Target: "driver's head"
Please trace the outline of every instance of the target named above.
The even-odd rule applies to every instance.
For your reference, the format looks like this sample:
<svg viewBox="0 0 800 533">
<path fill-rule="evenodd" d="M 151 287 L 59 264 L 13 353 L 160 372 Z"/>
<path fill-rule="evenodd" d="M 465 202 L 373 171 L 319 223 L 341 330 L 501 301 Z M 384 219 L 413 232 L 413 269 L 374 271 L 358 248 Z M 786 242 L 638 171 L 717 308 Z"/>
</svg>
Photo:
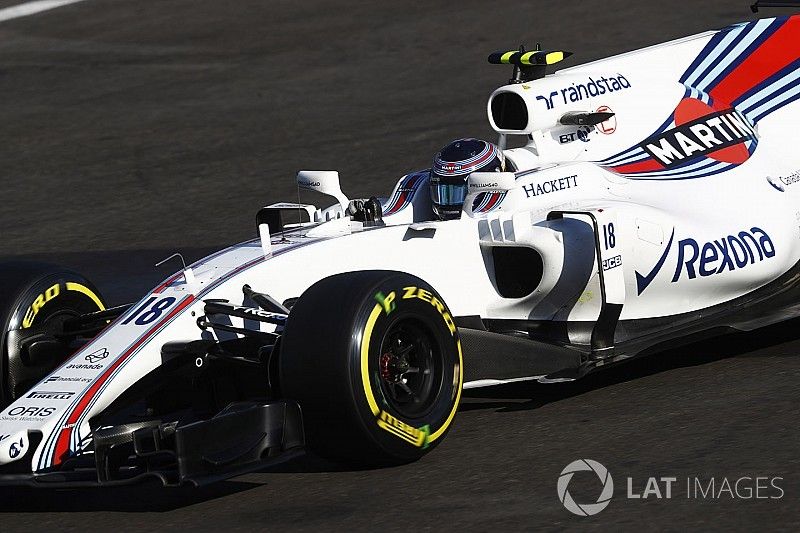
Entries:
<svg viewBox="0 0 800 533">
<path fill-rule="evenodd" d="M 482 140 L 471 138 L 455 140 L 443 148 L 434 158 L 430 176 L 430 186 L 433 211 L 440 220 L 448 220 L 460 217 L 467 190 L 466 182 L 468 175 L 474 172 L 481 172 L 500 171 L 504 170 L 504 157 L 501 150 L 493 144 Z"/>
</svg>

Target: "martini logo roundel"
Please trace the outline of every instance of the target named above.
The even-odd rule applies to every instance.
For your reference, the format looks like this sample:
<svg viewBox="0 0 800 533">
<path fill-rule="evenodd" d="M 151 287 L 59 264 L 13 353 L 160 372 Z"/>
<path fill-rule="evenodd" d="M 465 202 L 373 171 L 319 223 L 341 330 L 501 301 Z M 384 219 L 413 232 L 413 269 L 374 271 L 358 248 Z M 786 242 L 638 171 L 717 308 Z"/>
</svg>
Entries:
<svg viewBox="0 0 800 533">
<path fill-rule="evenodd" d="M 747 142 L 756 142 L 756 134 L 749 122 L 733 108 L 727 107 L 718 109 L 694 98 L 684 98 L 677 107 L 674 113 L 675 127 L 646 140 L 642 146 L 652 157 L 666 168 L 688 163 L 702 158 L 706 158 L 732 164 L 740 164 L 748 160 L 751 154 Z"/>
</svg>

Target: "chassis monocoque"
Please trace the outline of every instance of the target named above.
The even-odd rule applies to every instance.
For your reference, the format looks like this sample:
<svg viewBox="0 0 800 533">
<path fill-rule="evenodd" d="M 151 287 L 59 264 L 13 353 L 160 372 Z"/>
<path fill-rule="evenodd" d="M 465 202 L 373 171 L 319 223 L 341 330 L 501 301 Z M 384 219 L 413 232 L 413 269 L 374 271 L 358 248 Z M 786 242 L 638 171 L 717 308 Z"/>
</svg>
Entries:
<svg viewBox="0 0 800 533">
<path fill-rule="evenodd" d="M 800 18 L 788 17 L 746 23 L 544 75 L 544 68 L 565 56 L 557 51 L 493 53 L 489 61 L 515 65 L 515 78 L 490 96 L 487 113 L 503 148 L 509 135 L 527 138 L 525 147 L 504 150 L 508 172 L 471 174 L 462 218 L 432 222 L 427 170 L 402 177 L 390 196 L 353 215 L 335 172 L 300 171 L 297 186 L 334 197 L 335 204 L 325 209 L 298 203 L 272 204 L 257 213 L 258 238 L 217 252 L 176 273 L 133 304 L 109 309 L 89 280 L 60 268 L 28 263 L 5 263 L 0 294 L 3 342 L 0 430 L 0 483 L 42 486 L 127 483 L 152 475 L 169 484 L 204 483 L 253 470 L 307 445 L 334 459 L 373 465 L 415 460 L 441 442 L 452 424 L 463 388 L 524 379 L 571 380 L 603 366 L 726 330 L 750 330 L 797 316 L 800 249 L 800 133 Z M 298 213 L 302 221 L 285 225 L 282 217 Z"/>
</svg>

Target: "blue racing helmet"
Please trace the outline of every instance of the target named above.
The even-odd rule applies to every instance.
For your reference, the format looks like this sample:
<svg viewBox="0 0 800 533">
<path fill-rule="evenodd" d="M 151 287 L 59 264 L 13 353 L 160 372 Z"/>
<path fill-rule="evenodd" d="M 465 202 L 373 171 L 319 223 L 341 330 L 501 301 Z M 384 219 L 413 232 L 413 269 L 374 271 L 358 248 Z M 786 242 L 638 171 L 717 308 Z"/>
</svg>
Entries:
<svg viewBox="0 0 800 533">
<path fill-rule="evenodd" d="M 430 188 L 433 211 L 440 220 L 448 220 L 460 217 L 467 192 L 466 178 L 473 172 L 480 172 L 503 171 L 505 166 L 502 151 L 493 144 L 482 140 L 471 138 L 457 139 L 444 147 L 434 158 L 430 176 Z"/>
</svg>

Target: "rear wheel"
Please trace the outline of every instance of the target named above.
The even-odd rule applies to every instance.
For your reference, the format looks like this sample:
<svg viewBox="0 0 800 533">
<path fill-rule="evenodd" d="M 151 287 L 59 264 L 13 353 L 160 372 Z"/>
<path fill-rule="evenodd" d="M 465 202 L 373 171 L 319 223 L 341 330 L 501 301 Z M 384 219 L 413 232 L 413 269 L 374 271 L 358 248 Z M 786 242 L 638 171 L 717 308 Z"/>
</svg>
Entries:
<svg viewBox="0 0 800 533">
<path fill-rule="evenodd" d="M 457 409 L 462 383 L 462 361 L 459 337 L 449 310 L 435 290 L 419 278 L 403 273 L 387 271 L 368 271 L 340 274 L 324 279 L 310 287 L 293 306 L 281 341 L 280 382 L 283 395 L 300 403 L 306 425 L 308 445 L 320 455 L 361 465 L 391 464 L 416 460 L 441 442 L 449 429 Z"/>
<path fill-rule="evenodd" d="M 105 304 L 96 288 L 87 280 L 78 274 L 58 266 L 32 262 L 11 262 L 0 264 L 0 380 L 0 406 L 4 406 L 22 395 L 74 352 L 67 339 L 60 335 L 64 321 L 72 317 L 105 309 Z"/>
</svg>

